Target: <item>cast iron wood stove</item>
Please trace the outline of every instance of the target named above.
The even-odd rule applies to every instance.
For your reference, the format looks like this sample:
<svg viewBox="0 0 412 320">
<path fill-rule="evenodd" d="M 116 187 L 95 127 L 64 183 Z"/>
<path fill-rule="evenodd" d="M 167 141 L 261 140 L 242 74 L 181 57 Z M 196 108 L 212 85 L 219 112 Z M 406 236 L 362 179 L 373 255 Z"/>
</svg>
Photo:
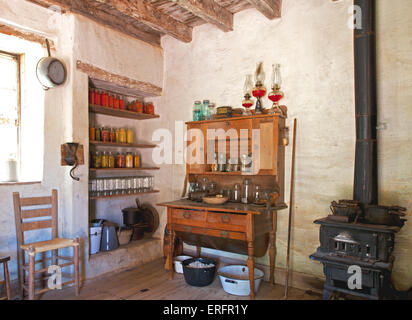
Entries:
<svg viewBox="0 0 412 320">
<path fill-rule="evenodd" d="M 392 254 L 395 243 L 395 234 L 400 231 L 406 220 L 401 218 L 405 213 L 406 209 L 401 207 L 387 207 L 378 205 L 377 156 L 377 109 L 376 86 L 376 59 L 375 0 L 355 0 L 354 2 L 362 11 L 362 29 L 354 29 L 355 70 L 356 145 L 354 187 L 354 200 L 341 200 L 330 205 L 332 213 L 329 217 L 314 221 L 320 225 L 320 246 L 310 258 L 323 263 L 326 280 L 323 297 L 329 300 L 334 291 L 346 293 L 357 296 L 372 299 L 382 299 L 391 295 L 391 275 L 394 259 Z M 357 266 L 361 268 L 362 280 L 362 289 L 349 289 L 348 280 L 353 274 L 347 272 L 351 266 Z"/>
</svg>

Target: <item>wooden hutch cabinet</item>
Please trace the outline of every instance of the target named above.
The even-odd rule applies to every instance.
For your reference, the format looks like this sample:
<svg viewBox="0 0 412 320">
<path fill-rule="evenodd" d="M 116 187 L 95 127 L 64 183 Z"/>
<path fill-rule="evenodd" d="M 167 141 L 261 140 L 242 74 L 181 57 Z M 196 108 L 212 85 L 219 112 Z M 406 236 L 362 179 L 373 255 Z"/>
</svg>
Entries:
<svg viewBox="0 0 412 320">
<path fill-rule="evenodd" d="M 187 176 L 189 182 L 199 182 L 206 177 L 209 182 L 215 182 L 219 189 L 232 189 L 235 183 L 242 185 L 245 179 L 249 179 L 254 186 L 259 185 L 262 190 L 270 190 L 278 196 L 270 209 L 251 203 L 246 204 L 229 202 L 223 205 L 210 205 L 185 199 L 159 204 L 168 208 L 168 241 L 170 245 L 168 256 L 168 267 L 171 279 L 173 275 L 173 257 L 175 238 L 179 238 L 184 242 L 197 247 L 200 256 L 200 248 L 204 247 L 247 255 L 248 261 L 249 278 L 254 280 L 254 258 L 264 256 L 269 248 L 270 266 L 270 281 L 274 284 L 275 250 L 277 219 L 277 211 L 287 208 L 284 202 L 284 164 L 285 156 L 283 139 L 285 130 L 285 118 L 277 115 L 255 115 L 255 116 L 193 122 L 187 122 L 188 136 L 187 163 Z M 252 161 L 250 172 L 233 171 L 229 172 L 212 171 L 213 155 L 217 153 L 226 153 L 226 158 L 239 158 L 243 154 L 249 154 Z M 250 281 L 250 298 L 255 299 L 254 281 Z"/>
</svg>

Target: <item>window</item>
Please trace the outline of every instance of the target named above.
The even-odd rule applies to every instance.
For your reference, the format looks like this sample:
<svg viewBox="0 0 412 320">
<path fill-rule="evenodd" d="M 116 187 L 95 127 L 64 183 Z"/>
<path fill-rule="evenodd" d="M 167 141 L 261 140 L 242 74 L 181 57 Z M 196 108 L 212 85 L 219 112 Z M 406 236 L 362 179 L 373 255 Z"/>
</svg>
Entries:
<svg viewBox="0 0 412 320">
<path fill-rule="evenodd" d="M 3 164 L 10 159 L 16 160 L 19 164 L 20 154 L 19 140 L 20 130 L 20 59 L 19 55 L 10 54 L 0 51 L 0 95 L 1 99 L 0 108 L 0 137 L 2 137 L 0 140 L 0 160 Z M 3 172 L 0 180 L 7 180 L 7 173 Z M 19 166 L 17 166 L 18 171 Z"/>
<path fill-rule="evenodd" d="M 44 123 L 45 115 L 45 93 L 36 76 L 36 67 L 39 60 L 47 54 L 45 48 L 40 44 L 0 33 L 0 142 L 0 182 L 11 182 L 10 172 L 17 171 L 17 179 L 12 180 L 19 182 L 43 182 L 45 133 Z M 57 97 L 51 95 L 54 101 L 58 101 Z M 17 162 L 8 162 L 10 158 Z M 9 170 L 15 166 L 17 170 Z"/>
</svg>

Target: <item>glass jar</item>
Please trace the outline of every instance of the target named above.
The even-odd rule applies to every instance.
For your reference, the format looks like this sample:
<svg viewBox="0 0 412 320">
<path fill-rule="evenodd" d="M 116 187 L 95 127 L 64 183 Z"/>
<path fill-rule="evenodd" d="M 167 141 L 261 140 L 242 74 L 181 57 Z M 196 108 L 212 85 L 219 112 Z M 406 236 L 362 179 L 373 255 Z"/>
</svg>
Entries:
<svg viewBox="0 0 412 320">
<path fill-rule="evenodd" d="M 253 199 L 254 203 L 258 204 L 262 199 L 263 201 L 262 197 L 260 187 L 261 186 L 257 185 L 256 184 L 253 196 Z"/>
<path fill-rule="evenodd" d="M 115 142 L 118 143 L 120 142 L 119 137 L 119 130 L 117 127 L 115 130 Z"/>
<path fill-rule="evenodd" d="M 144 113 L 153 115 L 154 113 L 154 106 L 152 102 L 148 102 L 144 104 Z"/>
<path fill-rule="evenodd" d="M 208 188 L 208 180 L 205 176 L 204 178 L 203 176 L 201 186 L 201 191 L 203 192 L 207 192 Z"/>
<path fill-rule="evenodd" d="M 116 129 L 114 128 L 110 128 L 110 142 L 115 143 L 116 141 L 116 136 L 115 131 Z"/>
<path fill-rule="evenodd" d="M 125 158 L 124 154 L 118 153 L 117 152 L 116 161 L 116 168 L 124 168 L 125 166 Z"/>
<path fill-rule="evenodd" d="M 95 128 L 95 141 L 101 141 L 101 128 Z"/>
<path fill-rule="evenodd" d="M 126 142 L 129 144 L 133 144 L 134 142 L 133 131 L 129 128 L 128 130 L 127 128 L 126 135 Z"/>
<path fill-rule="evenodd" d="M 214 103 L 210 103 L 209 105 L 209 109 L 210 119 L 212 120 L 216 114 L 216 110 L 215 105 Z"/>
<path fill-rule="evenodd" d="M 125 164 L 126 168 L 133 168 L 133 155 L 131 153 L 127 153 L 125 157 Z"/>
<path fill-rule="evenodd" d="M 101 140 L 104 142 L 110 142 L 110 134 L 109 129 L 104 127 L 103 129 L 102 127 L 101 136 Z"/>
<path fill-rule="evenodd" d="M 239 184 L 235 184 L 232 193 L 231 202 L 233 202 L 237 203 L 241 202 L 241 188 Z"/>
<path fill-rule="evenodd" d="M 112 152 L 109 152 L 108 155 L 108 168 L 115 168 L 115 157 Z"/>
<path fill-rule="evenodd" d="M 209 120 L 211 119 L 210 114 L 209 106 L 210 102 L 209 100 L 203 100 L 202 113 L 203 119 L 205 120 Z"/>
<path fill-rule="evenodd" d="M 102 157 L 102 165 L 101 163 L 102 168 L 107 168 L 109 167 L 109 163 L 108 154 L 107 152 L 103 152 Z"/>
<path fill-rule="evenodd" d="M 135 153 L 134 156 L 134 168 L 140 168 L 141 166 L 141 158 L 139 154 L 137 153 Z"/>
<path fill-rule="evenodd" d="M 121 143 L 125 143 L 127 142 L 126 131 L 124 128 L 121 128 L 119 131 L 119 141 L 117 142 Z"/>
<path fill-rule="evenodd" d="M 193 121 L 201 121 L 203 120 L 202 107 L 202 103 L 199 101 L 195 101 L 193 109 Z"/>
<path fill-rule="evenodd" d="M 96 140 L 95 135 L 95 130 L 94 126 L 91 126 L 89 130 L 89 139 L 90 141 L 94 141 Z"/>
<path fill-rule="evenodd" d="M 241 202 L 245 204 L 251 203 L 253 201 L 252 198 L 252 187 L 251 182 L 249 179 L 245 179 L 243 182 L 242 191 L 242 195 Z"/>
<path fill-rule="evenodd" d="M 97 169 L 97 168 L 101 168 L 102 166 L 102 156 L 100 152 L 95 152 L 93 162 L 93 167 Z"/>
</svg>

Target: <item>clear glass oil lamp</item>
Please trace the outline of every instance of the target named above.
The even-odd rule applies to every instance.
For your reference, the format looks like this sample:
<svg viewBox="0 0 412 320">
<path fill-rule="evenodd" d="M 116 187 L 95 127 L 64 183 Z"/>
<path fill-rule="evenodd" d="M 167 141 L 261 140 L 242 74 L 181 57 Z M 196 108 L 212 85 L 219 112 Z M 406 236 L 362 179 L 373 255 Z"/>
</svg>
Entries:
<svg viewBox="0 0 412 320">
<path fill-rule="evenodd" d="M 272 65 L 273 70 L 272 73 L 272 89 L 270 93 L 268 95 L 269 101 L 270 99 L 273 103 L 272 109 L 268 112 L 271 114 L 277 114 L 284 115 L 283 112 L 279 106 L 279 101 L 284 97 L 284 93 L 280 90 L 282 82 L 281 77 L 280 68 L 280 64 L 275 64 L 277 65 Z"/>
<path fill-rule="evenodd" d="M 242 105 L 245 109 L 244 115 L 249 116 L 251 115 L 251 113 L 249 109 L 253 106 L 254 103 L 251 97 L 253 86 L 252 79 L 252 75 L 248 74 L 246 77 L 243 92 L 244 90 L 244 100 L 242 101 Z"/>
<path fill-rule="evenodd" d="M 255 108 L 255 114 L 259 114 L 263 113 L 263 107 L 261 99 L 263 97 L 266 95 L 266 89 L 264 85 L 265 78 L 265 74 L 263 68 L 263 62 L 259 62 L 261 63 L 258 63 L 257 68 L 255 74 L 255 86 L 252 91 L 252 95 L 257 98 L 257 100 Z"/>
</svg>

